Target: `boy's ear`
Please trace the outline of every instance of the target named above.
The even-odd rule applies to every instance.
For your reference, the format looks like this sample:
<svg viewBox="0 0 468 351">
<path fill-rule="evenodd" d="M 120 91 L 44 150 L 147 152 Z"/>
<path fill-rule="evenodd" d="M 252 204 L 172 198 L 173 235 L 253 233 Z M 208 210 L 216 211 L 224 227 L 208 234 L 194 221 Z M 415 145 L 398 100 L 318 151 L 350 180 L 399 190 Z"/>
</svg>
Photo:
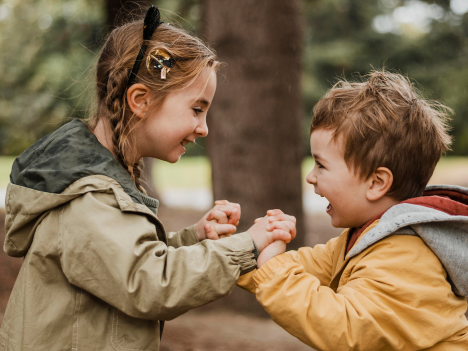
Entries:
<svg viewBox="0 0 468 351">
<path fill-rule="evenodd" d="M 393 183 L 393 174 L 388 168 L 384 167 L 378 167 L 369 178 L 368 181 L 369 186 L 367 190 L 366 196 L 369 201 L 374 201 L 378 200 L 384 196 L 390 189 Z"/>
<path fill-rule="evenodd" d="M 127 91 L 127 102 L 129 107 L 134 114 L 138 117 L 142 119 L 145 117 L 145 113 L 147 112 L 149 103 L 150 93 L 149 88 L 142 84 L 133 84 Z"/>
</svg>

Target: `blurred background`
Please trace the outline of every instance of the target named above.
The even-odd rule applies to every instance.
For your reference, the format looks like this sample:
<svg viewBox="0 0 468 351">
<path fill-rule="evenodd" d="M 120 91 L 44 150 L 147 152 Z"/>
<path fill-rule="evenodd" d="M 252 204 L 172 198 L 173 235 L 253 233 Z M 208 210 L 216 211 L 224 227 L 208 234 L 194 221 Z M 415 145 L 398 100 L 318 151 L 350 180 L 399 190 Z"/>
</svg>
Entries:
<svg viewBox="0 0 468 351">
<path fill-rule="evenodd" d="M 206 41 L 215 49 L 224 64 L 218 75 L 218 89 L 208 118 L 209 136 L 191 147 L 177 164 L 146 160 L 146 187 L 151 194 L 161 200 L 160 216 L 167 229 L 176 230 L 196 222 L 211 206 L 214 199 L 227 199 L 242 204 L 242 219 L 239 230 L 244 230 L 269 208 L 280 208 L 298 218 L 298 236 L 290 248 L 323 243 L 341 232 L 332 227 L 325 212 L 326 202 L 314 196 L 313 187 L 304 182 L 305 175 L 313 168 L 308 142 L 311 111 L 314 105 L 339 77 L 357 79 L 374 68 L 385 68 L 410 76 L 426 97 L 440 101 L 454 110 L 451 132 L 454 138 L 452 150 L 440 161 L 431 182 L 468 186 L 468 0 L 407 1 L 392 0 L 156 0 L 150 3 L 160 8 L 163 21 L 182 27 Z M 87 118 L 92 111 L 94 92 L 94 66 L 105 37 L 114 26 L 143 14 L 149 2 L 117 0 L 1 0 L 0 12 L 0 240 L 4 238 L 4 199 L 13 159 L 37 140 L 73 118 Z M 163 350 L 309 350 L 273 323 L 250 295 L 236 287 L 231 296 L 189 313 L 167 324 L 163 338 Z M 22 259 L 10 258 L 0 252 L 0 323 Z"/>
</svg>

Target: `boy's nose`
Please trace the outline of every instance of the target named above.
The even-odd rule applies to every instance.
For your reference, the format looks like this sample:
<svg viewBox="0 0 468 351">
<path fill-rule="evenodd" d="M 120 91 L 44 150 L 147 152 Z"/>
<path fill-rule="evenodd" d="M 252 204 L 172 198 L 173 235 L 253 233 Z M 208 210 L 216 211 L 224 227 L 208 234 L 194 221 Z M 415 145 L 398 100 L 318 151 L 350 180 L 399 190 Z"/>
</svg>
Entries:
<svg viewBox="0 0 468 351">
<path fill-rule="evenodd" d="M 307 183 L 314 185 L 316 185 L 317 181 L 317 179 L 313 171 L 313 170 L 307 175 L 306 179 Z"/>
</svg>

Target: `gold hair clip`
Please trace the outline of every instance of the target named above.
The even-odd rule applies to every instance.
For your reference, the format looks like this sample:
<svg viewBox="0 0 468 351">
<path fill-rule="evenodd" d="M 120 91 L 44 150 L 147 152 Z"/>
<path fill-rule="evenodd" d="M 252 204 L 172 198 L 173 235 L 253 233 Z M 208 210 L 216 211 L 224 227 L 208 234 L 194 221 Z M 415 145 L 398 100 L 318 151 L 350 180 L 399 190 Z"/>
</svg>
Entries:
<svg viewBox="0 0 468 351">
<path fill-rule="evenodd" d="M 147 55 L 146 65 L 148 72 L 153 75 L 150 65 L 152 59 L 156 61 L 152 69 L 161 69 L 161 80 L 165 80 L 167 76 L 167 73 L 171 70 L 173 61 L 172 57 L 164 50 L 157 49 L 152 51 Z"/>
</svg>

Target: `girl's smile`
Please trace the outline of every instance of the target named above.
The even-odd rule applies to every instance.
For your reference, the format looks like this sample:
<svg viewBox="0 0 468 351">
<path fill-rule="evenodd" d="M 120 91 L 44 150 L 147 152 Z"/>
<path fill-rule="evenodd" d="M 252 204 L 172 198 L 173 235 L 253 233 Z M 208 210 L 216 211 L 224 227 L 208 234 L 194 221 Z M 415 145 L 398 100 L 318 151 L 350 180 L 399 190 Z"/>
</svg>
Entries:
<svg viewBox="0 0 468 351">
<path fill-rule="evenodd" d="M 216 89 L 216 74 L 212 68 L 206 67 L 195 81 L 187 87 L 167 95 L 162 105 L 152 112 L 150 102 L 146 115 L 134 130 L 138 153 L 137 157 L 152 157 L 172 163 L 176 163 L 186 151 L 187 144 L 195 142 L 196 138 L 205 136 L 209 133 L 206 121 L 207 112 L 213 99 Z"/>
</svg>

